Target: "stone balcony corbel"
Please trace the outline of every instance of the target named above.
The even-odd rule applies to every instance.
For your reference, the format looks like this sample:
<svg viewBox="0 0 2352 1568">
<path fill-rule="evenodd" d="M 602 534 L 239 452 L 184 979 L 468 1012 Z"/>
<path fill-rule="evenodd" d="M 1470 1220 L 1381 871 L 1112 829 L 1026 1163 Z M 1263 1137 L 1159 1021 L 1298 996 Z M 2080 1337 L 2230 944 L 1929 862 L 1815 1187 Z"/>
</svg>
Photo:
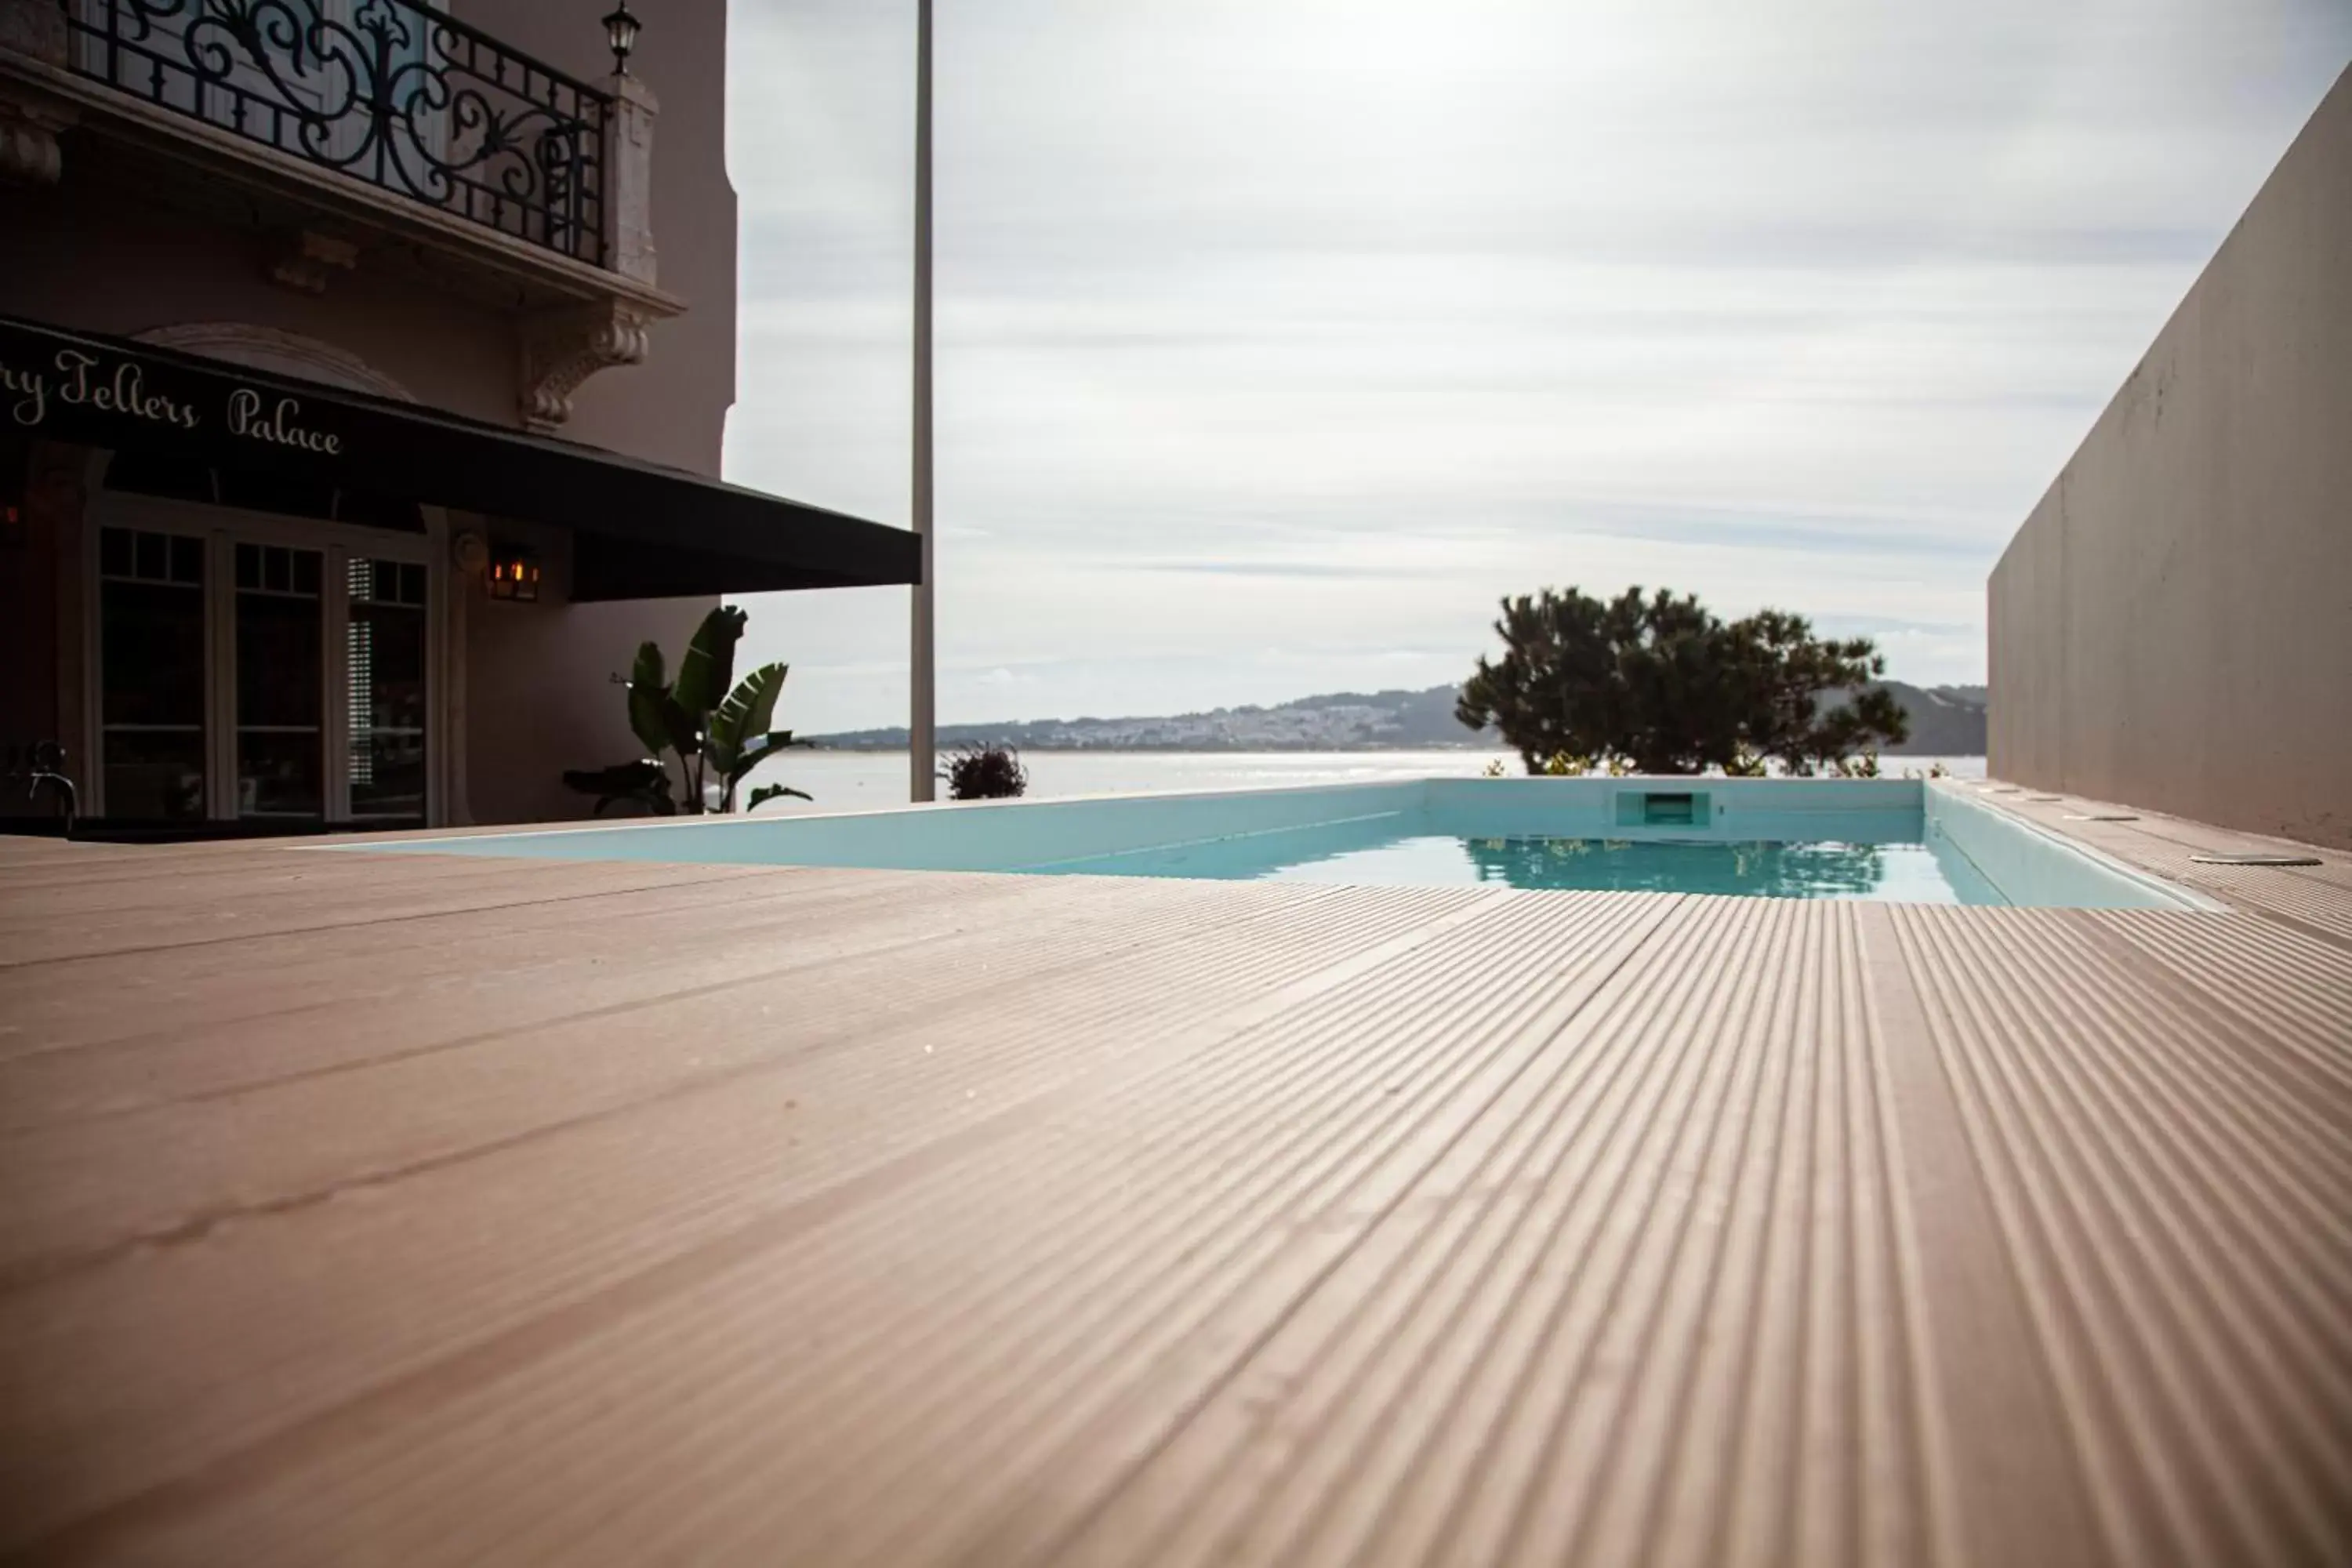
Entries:
<svg viewBox="0 0 2352 1568">
<path fill-rule="evenodd" d="M 58 136 L 75 122 L 70 113 L 0 93 L 0 180 L 36 184 L 55 184 L 60 181 L 64 165 Z"/>
<path fill-rule="evenodd" d="M 588 305 L 537 313 L 524 319 L 520 328 L 520 414 L 526 427 L 543 434 L 553 432 L 572 416 L 572 395 L 588 376 L 605 367 L 638 363 L 646 357 L 652 317 L 624 300 L 607 300 Z"/>
<path fill-rule="evenodd" d="M 62 157 L 58 136 L 75 122 L 71 109 L 27 84 L 0 81 L 0 179 L 53 185 L 62 177 Z M 54 68 L 62 68 L 68 58 L 68 37 L 64 9 L 50 0 L 0 0 L 0 49 Z"/>
</svg>

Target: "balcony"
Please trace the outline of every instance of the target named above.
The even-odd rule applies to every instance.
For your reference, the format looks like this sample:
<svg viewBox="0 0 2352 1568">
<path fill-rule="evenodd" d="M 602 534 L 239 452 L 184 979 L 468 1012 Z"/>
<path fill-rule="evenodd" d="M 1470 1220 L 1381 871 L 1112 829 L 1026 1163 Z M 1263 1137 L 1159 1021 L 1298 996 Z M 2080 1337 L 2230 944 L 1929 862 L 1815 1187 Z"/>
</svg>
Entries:
<svg viewBox="0 0 2352 1568">
<path fill-rule="evenodd" d="M 70 71 L 159 107 L 577 259 L 604 265 L 603 174 L 613 97 L 515 52 L 472 27 L 409 0 L 366 0 L 356 8 L 320 0 L 77 0 L 66 6 Z"/>
<path fill-rule="evenodd" d="M 401 271 L 522 316 L 526 362 L 523 422 L 543 429 L 562 423 L 583 362 L 623 363 L 643 356 L 647 326 L 685 308 L 657 287 L 649 219 L 653 95 L 634 77 L 617 73 L 600 87 L 576 79 L 420 0 L 0 0 L 0 174 L 53 183 L 83 162 L 142 202 L 159 198 L 276 235 L 275 278 L 319 292 L 355 265 Z"/>
</svg>

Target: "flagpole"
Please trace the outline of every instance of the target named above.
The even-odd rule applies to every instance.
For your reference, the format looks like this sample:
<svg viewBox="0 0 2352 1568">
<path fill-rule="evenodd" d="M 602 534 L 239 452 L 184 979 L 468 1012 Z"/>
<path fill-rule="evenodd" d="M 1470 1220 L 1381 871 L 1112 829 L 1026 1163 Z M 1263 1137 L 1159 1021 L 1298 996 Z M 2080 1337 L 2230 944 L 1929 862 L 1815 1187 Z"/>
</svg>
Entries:
<svg viewBox="0 0 2352 1568">
<path fill-rule="evenodd" d="M 933 629 L 932 356 L 931 80 L 932 0 L 918 0 L 912 442 L 912 526 L 920 542 L 921 581 L 912 588 L 910 759 L 910 800 L 919 803 L 934 800 L 937 755 L 935 738 L 935 653 Z"/>
</svg>

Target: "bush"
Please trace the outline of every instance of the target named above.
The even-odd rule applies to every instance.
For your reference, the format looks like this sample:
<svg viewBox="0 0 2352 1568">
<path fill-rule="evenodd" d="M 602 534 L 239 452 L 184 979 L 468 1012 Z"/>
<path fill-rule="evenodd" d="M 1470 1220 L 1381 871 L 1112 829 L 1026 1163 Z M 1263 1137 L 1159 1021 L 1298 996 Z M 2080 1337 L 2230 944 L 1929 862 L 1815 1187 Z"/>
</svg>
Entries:
<svg viewBox="0 0 2352 1568">
<path fill-rule="evenodd" d="M 1015 748 L 1006 745 L 984 745 L 974 742 L 961 749 L 951 756 L 942 776 L 949 782 L 950 799 L 960 801 L 1019 797 L 1025 794 L 1029 777 Z"/>
</svg>

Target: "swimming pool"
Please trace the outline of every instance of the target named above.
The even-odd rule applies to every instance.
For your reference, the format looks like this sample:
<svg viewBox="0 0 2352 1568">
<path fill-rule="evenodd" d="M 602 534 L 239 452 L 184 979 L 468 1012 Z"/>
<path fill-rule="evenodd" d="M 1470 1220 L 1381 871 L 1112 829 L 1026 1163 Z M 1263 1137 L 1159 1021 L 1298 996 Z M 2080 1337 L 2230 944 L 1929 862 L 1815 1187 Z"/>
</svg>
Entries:
<svg viewBox="0 0 2352 1568">
<path fill-rule="evenodd" d="M 1342 786 L 968 804 L 769 819 L 737 817 L 618 823 L 586 828 L 405 840 L 345 848 L 556 858 L 1338 882 L 1414 886 L 1465 884 L 1925 903 L 2210 910 L 2210 902 L 1997 810 L 1946 780 L 1433 779 Z"/>
</svg>

